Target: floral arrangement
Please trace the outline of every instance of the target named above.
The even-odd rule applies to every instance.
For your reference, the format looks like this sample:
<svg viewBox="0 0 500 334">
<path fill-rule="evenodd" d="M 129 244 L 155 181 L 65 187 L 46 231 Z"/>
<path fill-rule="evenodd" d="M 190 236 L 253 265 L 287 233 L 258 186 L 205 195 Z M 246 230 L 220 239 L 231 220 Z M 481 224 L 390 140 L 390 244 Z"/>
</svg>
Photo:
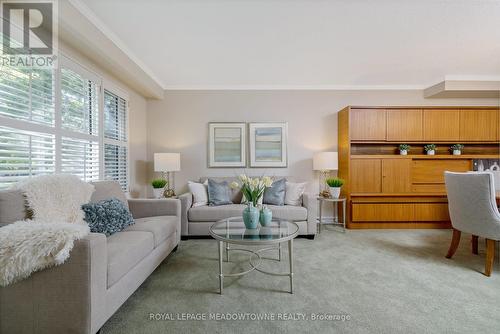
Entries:
<svg viewBox="0 0 500 334">
<path fill-rule="evenodd" d="M 270 177 L 266 176 L 259 178 L 251 178 L 244 174 L 241 174 L 238 179 L 241 183 L 241 190 L 246 199 L 248 203 L 252 203 L 255 208 L 259 200 L 263 196 L 265 188 L 272 187 L 273 181 Z M 235 189 L 240 187 L 239 183 L 234 180 L 231 184 L 231 188 Z"/>
</svg>

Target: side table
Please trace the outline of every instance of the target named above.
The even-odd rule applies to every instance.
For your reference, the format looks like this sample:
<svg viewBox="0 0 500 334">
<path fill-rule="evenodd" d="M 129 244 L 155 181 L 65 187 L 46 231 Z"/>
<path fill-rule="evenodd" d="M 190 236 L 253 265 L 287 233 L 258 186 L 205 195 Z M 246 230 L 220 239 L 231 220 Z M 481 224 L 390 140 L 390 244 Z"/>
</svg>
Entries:
<svg viewBox="0 0 500 334">
<path fill-rule="evenodd" d="M 337 205 L 337 220 L 338 218 L 338 206 L 341 202 L 342 206 L 342 211 L 343 215 L 342 219 L 342 223 L 336 222 L 338 223 L 333 223 L 330 225 L 342 225 L 343 227 L 343 232 L 347 231 L 346 230 L 346 225 L 345 227 L 346 219 L 346 204 L 347 202 L 345 197 L 335 198 L 331 198 L 317 197 L 317 199 L 319 203 L 319 216 L 318 229 L 318 233 L 321 233 L 321 225 L 325 223 L 323 223 L 322 211 L 323 203 L 326 202 L 331 202 L 334 206 Z"/>
</svg>

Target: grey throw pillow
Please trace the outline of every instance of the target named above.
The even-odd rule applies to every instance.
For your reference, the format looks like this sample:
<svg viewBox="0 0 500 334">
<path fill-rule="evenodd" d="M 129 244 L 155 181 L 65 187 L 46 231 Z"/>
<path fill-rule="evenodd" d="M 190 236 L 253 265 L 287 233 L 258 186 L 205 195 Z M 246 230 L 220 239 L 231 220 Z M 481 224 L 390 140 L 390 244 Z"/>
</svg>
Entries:
<svg viewBox="0 0 500 334">
<path fill-rule="evenodd" d="M 103 233 L 109 236 L 115 233 L 123 230 L 134 223 L 133 217 L 124 203 L 120 199 L 115 198 L 108 199 L 93 203 L 83 204 L 82 209 L 85 214 L 84 220 L 88 223 L 91 232 L 98 233 Z"/>
<path fill-rule="evenodd" d="M 263 197 L 263 204 L 282 206 L 285 204 L 286 179 L 284 178 L 273 182 L 271 187 L 265 189 Z"/>
<path fill-rule="evenodd" d="M 233 203 L 231 199 L 232 195 L 232 191 L 227 181 L 217 182 L 212 179 L 208 179 L 208 196 L 209 206 L 215 206 L 231 204 Z"/>
</svg>

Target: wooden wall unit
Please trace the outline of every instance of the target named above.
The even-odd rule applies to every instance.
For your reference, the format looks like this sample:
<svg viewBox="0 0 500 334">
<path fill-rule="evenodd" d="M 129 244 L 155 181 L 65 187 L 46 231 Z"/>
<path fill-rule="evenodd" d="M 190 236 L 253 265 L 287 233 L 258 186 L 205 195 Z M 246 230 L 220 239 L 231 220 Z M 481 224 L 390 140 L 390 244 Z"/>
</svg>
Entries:
<svg viewBox="0 0 500 334">
<path fill-rule="evenodd" d="M 339 176 L 347 181 L 342 190 L 348 201 L 348 228 L 450 228 L 444 180 L 444 171 L 455 171 L 460 172 L 472 170 L 473 159 L 499 159 L 500 129 L 499 124 L 499 108 L 491 107 L 346 107 L 338 113 L 339 135 Z M 447 148 L 456 142 L 465 144 L 464 154 L 460 156 L 452 156 Z M 404 156 L 397 155 L 397 146 L 401 143 L 409 143 L 413 146 L 410 155 Z M 436 156 L 423 155 L 423 146 L 430 143 L 436 143 L 438 147 Z"/>
</svg>

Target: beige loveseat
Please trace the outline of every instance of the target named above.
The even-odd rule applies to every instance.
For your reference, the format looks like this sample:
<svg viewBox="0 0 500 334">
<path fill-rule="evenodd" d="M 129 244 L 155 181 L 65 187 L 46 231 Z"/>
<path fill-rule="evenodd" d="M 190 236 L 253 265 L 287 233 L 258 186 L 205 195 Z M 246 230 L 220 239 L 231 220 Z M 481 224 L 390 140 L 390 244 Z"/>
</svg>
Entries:
<svg viewBox="0 0 500 334">
<path fill-rule="evenodd" d="M 92 233 L 83 239 L 76 242 L 68 261 L 62 265 L 34 273 L 29 278 L 0 289 L 0 333 L 32 334 L 75 333 L 96 333 L 101 327 L 169 254 L 176 249 L 180 239 L 180 218 L 181 210 L 180 201 L 175 199 L 150 200 L 146 199 L 126 199 L 118 184 L 106 181 L 94 183 L 96 189 L 92 197 L 92 202 L 112 197 L 116 197 L 128 205 L 135 221 L 134 225 L 129 226 L 126 230 L 107 237 L 103 234 Z M 0 224 L 4 225 L 25 218 L 27 214 L 23 195 L 17 191 L 0 191 Z"/>
<path fill-rule="evenodd" d="M 240 203 L 241 199 L 241 194 L 234 196 L 232 204 L 217 206 L 204 206 L 192 207 L 193 201 L 193 195 L 189 192 L 179 196 L 182 207 L 181 219 L 182 229 L 182 236 L 185 240 L 190 237 L 208 236 L 210 226 L 219 220 L 234 217 L 241 216 L 245 205 Z M 312 239 L 317 232 L 317 209 L 318 205 L 316 195 L 304 193 L 302 197 L 302 203 L 300 206 L 284 205 L 282 206 L 268 205 L 268 208 L 272 210 L 273 215 L 273 219 L 281 219 L 295 222 L 299 227 L 299 235 L 307 236 Z M 226 181 L 231 182 L 236 179 L 233 177 L 213 177 L 218 181 Z M 202 183 L 208 178 L 203 177 L 198 181 Z M 289 181 L 292 178 L 286 177 Z M 275 177 L 278 179 L 283 177 Z"/>
</svg>

